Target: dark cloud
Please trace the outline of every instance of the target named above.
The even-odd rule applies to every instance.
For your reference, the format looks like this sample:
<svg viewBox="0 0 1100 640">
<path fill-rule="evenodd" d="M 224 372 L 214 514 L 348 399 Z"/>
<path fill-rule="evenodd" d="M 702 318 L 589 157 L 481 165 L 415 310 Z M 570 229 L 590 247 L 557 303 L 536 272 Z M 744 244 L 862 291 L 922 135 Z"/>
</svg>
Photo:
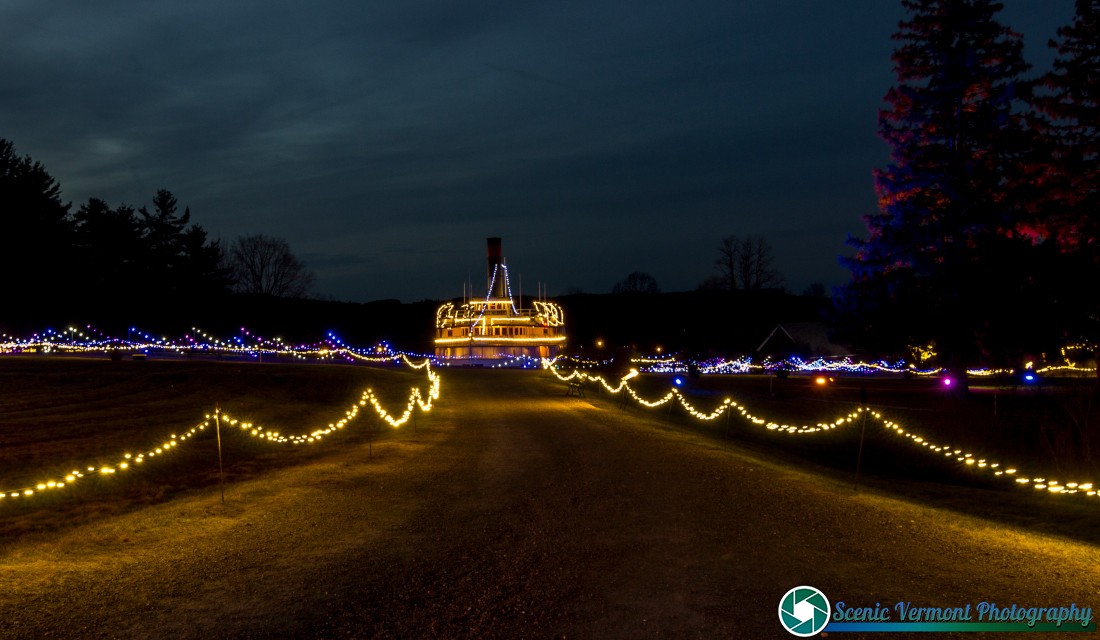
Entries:
<svg viewBox="0 0 1100 640">
<path fill-rule="evenodd" d="M 0 135 L 46 164 L 75 202 L 93 196 L 140 205 L 160 187 L 171 188 L 215 238 L 260 232 L 285 238 L 317 272 L 319 293 L 357 300 L 457 295 L 468 273 L 479 283 L 484 236 L 502 234 L 513 268 L 560 291 L 572 287 L 601 292 L 631 270 L 650 271 L 665 289 L 692 288 L 710 273 L 714 245 L 725 234 L 763 234 L 772 241 L 791 289 L 819 280 L 837 283 L 846 276 L 836 263 L 847 234 L 860 232 L 859 217 L 874 208 L 870 170 L 885 161 L 886 149 L 875 137 L 876 110 L 892 81 L 890 36 L 902 11 L 893 1 L 741 3 L 725 2 L 347 2 L 40 2 L 12 0 L 0 7 Z M 1012 0 L 1004 20 L 1025 33 L 1033 62 L 1049 63 L 1045 42 L 1073 14 L 1071 1 Z"/>
</svg>

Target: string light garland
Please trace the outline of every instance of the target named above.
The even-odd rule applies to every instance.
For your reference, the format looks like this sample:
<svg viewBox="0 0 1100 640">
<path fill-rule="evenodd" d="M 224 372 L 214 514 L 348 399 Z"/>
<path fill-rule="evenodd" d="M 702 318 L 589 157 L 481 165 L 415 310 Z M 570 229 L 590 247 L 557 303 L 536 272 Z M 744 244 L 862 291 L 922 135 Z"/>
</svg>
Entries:
<svg viewBox="0 0 1100 640">
<path fill-rule="evenodd" d="M 684 373 L 693 365 L 702 373 L 715 374 L 767 373 L 781 371 L 809 373 L 828 372 L 859 374 L 880 373 L 927 377 L 942 375 L 947 371 L 943 368 L 921 369 L 912 364 L 907 365 L 902 361 L 892 363 L 885 361 L 865 362 L 844 358 L 837 360 L 821 358 L 807 361 L 795 356 L 781 360 L 766 359 L 758 363 L 750 357 L 742 357 L 734 359 L 719 359 L 697 362 L 681 360 L 673 357 L 638 357 L 630 359 L 632 363 L 638 365 L 640 370 L 647 373 Z M 1095 373 L 1096 367 L 1084 367 L 1072 364 L 1050 365 L 1034 371 L 1040 374 L 1069 371 L 1084 374 Z M 968 368 L 966 374 L 977 377 L 1009 376 L 1018 372 L 1012 368 Z"/>
<path fill-rule="evenodd" d="M 68 354 L 126 352 L 188 356 L 197 354 L 232 355 L 261 359 L 267 355 L 302 360 L 333 360 L 383 362 L 396 358 L 399 353 L 384 343 L 370 349 L 356 349 L 345 344 L 330 331 L 322 341 L 293 345 L 284 343 L 281 338 L 264 338 L 243 327 L 237 335 L 224 340 L 195 327 L 181 338 L 156 337 L 132 326 L 126 339 L 109 337 L 89 325 L 82 328 L 70 326 L 61 331 L 47 329 L 28 338 L 0 335 L 0 354 L 35 352 Z M 925 377 L 942 376 L 944 368 L 923 368 L 900 361 L 858 362 L 849 357 L 837 359 L 818 358 L 810 360 L 794 357 L 778 360 L 767 358 L 757 362 L 752 357 L 720 358 L 698 361 L 683 360 L 671 355 L 637 357 L 630 360 L 644 373 L 685 373 L 693 366 L 703 374 L 767 373 L 780 371 L 808 373 L 892 374 Z M 534 311 L 514 316 L 494 316 L 490 325 L 485 317 L 492 300 L 487 298 L 456 309 L 452 303 L 444 303 L 437 311 L 436 328 L 462 325 L 466 332 L 462 337 L 443 337 L 439 342 L 445 345 L 487 345 L 496 342 L 506 345 L 524 345 L 524 338 L 492 335 L 492 327 L 522 326 L 534 319 L 539 326 L 558 328 L 564 325 L 561 307 L 551 302 L 534 301 Z M 1081 366 L 1070 359 L 1096 353 L 1096 344 L 1075 342 L 1060 349 L 1064 364 L 1051 364 L 1035 369 L 1030 362 L 1023 369 L 1039 375 L 1067 373 L 1082 375 L 1096 374 L 1096 367 Z M 1022 372 L 1011 368 L 969 368 L 966 374 L 979 378 L 1014 375 Z M 562 334 L 529 338 L 540 344 L 560 345 L 566 342 Z M 419 358 L 430 357 L 439 365 L 450 359 L 478 359 L 469 353 L 461 357 L 435 356 L 402 352 Z M 518 354 L 502 353 L 495 357 L 510 357 Z M 507 267 L 501 264 L 504 275 L 507 279 Z M 499 275 L 494 268 L 493 283 Z M 515 307 L 510 297 L 505 303 Z"/>
<path fill-rule="evenodd" d="M 159 354 L 174 357 L 200 355 L 237 356 L 261 360 L 265 357 L 278 357 L 302 360 L 337 360 L 381 363 L 394 360 L 402 354 L 415 355 L 396 351 L 384 342 L 371 349 L 357 349 L 345 344 L 331 331 L 321 341 L 294 345 L 285 343 L 281 338 L 268 338 L 257 335 L 242 326 L 238 334 L 228 339 L 221 339 L 195 327 L 179 338 L 155 337 L 135 327 L 129 327 L 126 339 L 106 336 L 88 324 L 83 330 L 72 326 L 60 332 L 52 329 L 33 334 L 28 338 L 18 338 L 8 335 L 0 335 L 0 354 L 44 353 L 81 354 Z"/>
<path fill-rule="evenodd" d="M 892 362 L 881 360 L 870 362 L 855 361 L 849 356 L 838 358 L 817 358 L 808 360 L 795 356 L 775 361 L 769 357 L 757 362 L 747 356 L 732 359 L 716 358 L 698 361 L 682 360 L 670 355 L 647 356 L 635 357 L 630 360 L 644 372 L 659 373 L 683 373 L 693 366 L 703 373 L 763 373 L 779 371 L 814 373 L 827 373 L 831 372 L 860 374 L 877 373 L 913 375 L 924 377 L 943 375 L 947 370 L 939 367 L 922 367 L 923 363 L 936 356 L 930 345 L 915 348 L 916 363 L 906 364 L 904 360 Z M 1008 376 L 1029 371 L 1039 374 L 1049 374 L 1070 372 L 1077 374 L 1095 374 L 1098 368 L 1079 365 L 1075 360 L 1094 358 L 1098 345 L 1088 342 L 1066 344 L 1060 351 L 1062 364 L 1049 364 L 1038 369 L 1034 369 L 1034 363 L 1026 363 L 1021 371 L 1009 368 L 974 367 L 966 370 L 969 376 L 980 377 Z M 662 348 L 656 347 L 659 354 Z"/>
<path fill-rule="evenodd" d="M 47 353 L 60 353 L 72 355 L 87 355 L 136 353 L 174 357 L 189 357 L 195 355 L 241 357 L 262 360 L 265 356 L 304 361 L 338 361 L 380 364 L 397 362 L 402 356 L 432 360 L 433 366 L 446 367 L 453 361 L 485 360 L 490 367 L 541 368 L 541 357 L 531 355 L 502 353 L 483 356 L 450 357 L 396 350 L 385 340 L 370 348 L 354 348 L 330 331 L 323 339 L 314 343 L 287 344 L 280 338 L 264 338 L 241 326 L 238 334 L 228 339 L 222 339 L 195 326 L 180 338 L 156 337 L 134 327 L 129 327 L 127 339 L 106 336 L 89 325 L 82 330 L 71 327 L 61 332 L 47 329 L 28 338 L 18 338 L 5 334 L 0 336 L 0 354 Z M 540 303 L 538 317 L 550 326 L 562 326 L 561 308 L 551 303 Z M 495 317 L 493 323 L 507 323 L 509 318 Z M 527 321 L 525 315 L 516 321 Z M 555 342 L 564 341 L 554 337 Z"/>
<path fill-rule="evenodd" d="M 1011 478 L 1017 485 L 1030 486 L 1036 490 L 1052 494 L 1077 494 L 1094 498 L 1098 497 L 1098 485 L 1091 481 L 1063 481 L 1024 474 L 1016 468 L 988 458 L 981 458 L 976 454 L 959 447 L 937 442 L 904 427 L 900 423 L 886 418 L 879 412 L 863 407 L 827 422 L 821 422 L 811 425 L 793 425 L 765 419 L 753 414 L 743 405 L 727 397 L 711 412 L 702 411 L 693 406 L 677 387 L 673 387 L 658 400 L 648 400 L 640 396 L 629 384 L 629 380 L 639 375 L 639 369 L 634 369 L 613 386 L 603 377 L 576 370 L 566 375 L 559 372 L 556 366 L 557 359 L 544 359 L 542 366 L 562 382 L 592 382 L 600 385 L 611 394 L 625 393 L 639 405 L 649 408 L 657 408 L 676 400 L 691 417 L 701 421 L 712 421 L 723 415 L 738 413 L 745 421 L 772 431 L 794 435 L 823 433 L 859 423 L 864 419 L 873 420 L 893 434 L 902 437 L 929 454 L 948 458 L 967 468 L 990 474 L 995 477 Z"/>
<path fill-rule="evenodd" d="M 542 358 L 528 355 L 516 355 L 502 353 L 491 356 L 431 357 L 434 366 L 441 367 L 452 367 L 456 366 L 467 367 L 472 366 L 497 369 L 540 369 L 542 365 Z"/>
<path fill-rule="evenodd" d="M 220 424 L 271 443 L 298 445 L 312 444 L 337 431 L 359 417 L 362 409 L 370 405 L 378 417 L 395 429 L 406 423 L 417 409 L 430 412 L 433 400 L 439 397 L 440 379 L 431 366 L 452 366 L 448 358 L 425 356 L 415 365 L 407 352 L 394 351 L 386 342 L 365 350 L 351 347 L 330 331 L 320 342 L 288 345 L 282 339 L 259 336 L 244 327 L 230 339 L 221 339 L 195 327 L 181 338 L 156 337 L 131 326 L 125 340 L 108 336 L 89 325 L 56 331 L 50 328 L 23 339 L 0 335 L 0 354 L 28 352 L 74 354 L 114 352 L 159 353 L 175 357 L 196 354 L 223 354 L 260 359 L 271 356 L 308 360 L 340 360 L 348 362 L 399 363 L 425 370 L 429 383 L 426 393 L 414 386 L 403 410 L 395 414 L 388 413 L 370 388 L 339 419 L 307 434 L 287 435 L 217 411 L 184 433 L 171 435 L 161 445 L 142 452 L 121 454 L 114 464 L 77 468 L 59 479 L 51 479 L 25 487 L 0 492 L 0 501 L 25 498 L 72 486 L 87 477 L 128 472 L 181 446 L 219 420 Z M 626 393 L 634 402 L 649 408 L 666 406 L 675 401 L 693 418 L 705 422 L 736 412 L 748 423 L 776 432 L 799 435 L 829 432 L 868 419 L 932 455 L 943 456 L 961 465 L 1047 493 L 1098 496 L 1094 482 L 1064 481 L 1028 475 L 959 447 L 934 442 L 865 407 L 828 421 L 807 425 L 791 425 L 757 416 L 729 397 L 710 412 L 698 410 L 676 386 L 656 400 L 643 398 L 628 383 L 639 372 L 683 373 L 694 366 L 704 373 L 744 373 L 776 371 L 867 374 L 872 373 L 940 376 L 944 369 L 921 369 L 903 362 L 858 362 L 846 357 L 838 360 L 794 358 L 754 362 L 750 357 L 687 363 L 672 356 L 634 359 L 639 367 L 613 385 L 600 376 L 583 372 L 607 361 L 562 357 L 547 360 L 525 355 L 496 358 L 489 366 L 545 367 L 562 381 L 595 381 L 612 394 Z M 1088 354 L 1096 349 L 1092 344 L 1068 346 L 1061 351 L 1065 365 L 1050 365 L 1035 369 L 1033 363 L 1026 363 L 1022 374 L 1095 373 L 1095 367 L 1081 367 L 1070 360 L 1070 350 Z M 536 302 L 535 315 L 548 327 L 561 327 L 563 320 L 558 305 Z M 967 374 L 977 377 L 1017 374 L 1011 369 L 968 369 Z M 464 318 L 474 318 L 472 327 L 485 319 L 487 304 L 469 307 Z M 457 312 L 449 302 L 437 312 L 437 321 Z M 557 363 L 570 363 L 574 371 L 566 376 L 557 371 Z M 508 344 L 523 340 L 495 336 L 491 341 Z M 511 298 L 506 267 L 504 270 L 505 287 Z"/>
<path fill-rule="evenodd" d="M 428 380 L 427 392 L 414 386 L 411 390 L 403 411 L 396 416 L 385 409 L 373 389 L 367 388 L 356 402 L 347 409 L 341 418 L 307 434 L 285 435 L 277 431 L 237 418 L 217 409 L 204 417 L 203 421 L 179 435 L 173 433 L 160 445 L 135 454 L 127 452 L 118 456 L 114 464 L 91 466 L 73 470 L 60 479 L 50 479 L 20 488 L 0 491 L 0 501 L 23 499 L 72 486 L 87 477 L 98 475 L 106 476 L 135 469 L 148 461 L 176 450 L 183 444 L 218 423 L 222 426 L 231 427 L 247 435 L 273 443 L 297 445 L 313 444 L 342 429 L 360 416 L 361 410 L 369 405 L 379 418 L 394 428 L 400 428 L 410 420 L 417 409 L 425 413 L 432 411 L 434 401 L 440 397 L 441 378 L 431 367 L 430 358 L 415 364 L 407 355 L 397 355 L 396 359 L 415 370 L 423 370 Z"/>
</svg>

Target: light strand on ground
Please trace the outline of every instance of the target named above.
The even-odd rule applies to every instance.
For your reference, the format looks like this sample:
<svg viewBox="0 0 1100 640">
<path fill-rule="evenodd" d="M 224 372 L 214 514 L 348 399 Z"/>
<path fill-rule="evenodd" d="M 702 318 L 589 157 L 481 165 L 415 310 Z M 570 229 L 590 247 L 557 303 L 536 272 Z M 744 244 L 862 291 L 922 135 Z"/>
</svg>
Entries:
<svg viewBox="0 0 1100 640">
<path fill-rule="evenodd" d="M 432 410 L 434 401 L 440 397 L 441 377 L 432 370 L 430 359 L 417 363 L 402 354 L 399 359 L 413 369 L 424 370 L 429 383 L 427 392 L 415 386 L 411 390 L 403 410 L 397 417 L 383 407 L 381 401 L 371 388 L 366 389 L 355 403 L 345 411 L 342 418 L 306 434 L 288 435 L 235 418 L 225 412 L 215 409 L 214 413 L 206 415 L 203 421 L 179 435 L 173 433 L 160 445 L 135 454 L 127 452 L 118 456 L 116 463 L 75 469 L 60 479 L 50 479 L 20 488 L 0 491 L 0 500 L 26 498 L 72 486 L 88 476 L 107 475 L 133 470 L 151 460 L 175 450 L 182 444 L 219 422 L 221 426 L 234 428 L 247 435 L 273 443 L 298 445 L 315 443 L 343 428 L 359 416 L 361 408 L 369 405 L 379 418 L 394 428 L 400 428 L 411 419 L 416 409 L 426 413 Z"/>
<path fill-rule="evenodd" d="M 696 409 L 678 388 L 672 387 L 668 393 L 656 400 L 648 400 L 642 397 L 629 385 L 629 381 L 640 373 L 634 368 L 613 387 L 604 377 L 576 370 L 568 374 L 559 373 L 555 365 L 557 359 L 544 359 L 543 366 L 561 381 L 582 383 L 588 381 L 598 384 L 612 394 L 624 392 L 639 405 L 649 408 L 661 407 L 675 399 L 692 418 L 702 421 L 712 421 L 723 415 L 732 414 L 735 410 L 746 421 L 773 431 L 797 435 L 826 432 L 859 423 L 862 418 L 869 417 L 893 434 L 905 438 L 931 455 L 946 457 L 967 468 L 1014 480 L 1017 485 L 1025 485 L 1050 494 L 1078 494 L 1090 497 L 1099 497 L 1097 484 L 1091 481 L 1063 481 L 1020 473 L 1016 468 L 978 455 L 963 448 L 935 442 L 924 436 L 903 427 L 900 423 L 886 418 L 879 412 L 863 407 L 827 422 L 820 422 L 813 425 L 795 425 L 785 424 L 753 415 L 745 406 L 727 397 L 714 410 L 707 412 Z"/>
</svg>

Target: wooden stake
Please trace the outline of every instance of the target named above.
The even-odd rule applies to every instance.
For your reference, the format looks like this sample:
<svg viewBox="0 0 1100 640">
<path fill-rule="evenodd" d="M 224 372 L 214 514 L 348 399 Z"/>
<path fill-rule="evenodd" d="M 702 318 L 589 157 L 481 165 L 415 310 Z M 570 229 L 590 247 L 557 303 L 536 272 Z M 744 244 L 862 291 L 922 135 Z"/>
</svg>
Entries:
<svg viewBox="0 0 1100 640">
<path fill-rule="evenodd" d="M 853 490 L 857 490 L 860 477 L 861 464 L 867 417 L 866 419 L 867 409 L 864 407 L 862 412 L 861 431 L 857 460 Z"/>
<path fill-rule="evenodd" d="M 220 435 L 220 410 L 216 406 L 215 413 L 216 435 L 218 454 L 219 473 L 220 483 L 221 501 L 224 506 L 225 501 L 224 490 L 224 477 L 222 453 L 222 449 Z"/>
</svg>

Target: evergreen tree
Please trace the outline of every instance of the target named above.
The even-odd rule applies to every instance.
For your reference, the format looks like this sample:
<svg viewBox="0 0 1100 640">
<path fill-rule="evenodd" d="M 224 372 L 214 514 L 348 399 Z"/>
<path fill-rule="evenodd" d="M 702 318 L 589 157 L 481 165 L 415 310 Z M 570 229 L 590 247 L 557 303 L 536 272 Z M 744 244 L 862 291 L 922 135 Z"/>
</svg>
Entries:
<svg viewBox="0 0 1100 640">
<path fill-rule="evenodd" d="M 207 302 L 229 292 L 232 277 L 229 269 L 223 266 L 225 258 L 220 241 L 209 242 L 207 233 L 200 225 L 191 225 L 182 235 L 181 242 L 183 251 L 182 274 L 184 281 L 183 285 L 188 298 L 199 304 Z"/>
<path fill-rule="evenodd" d="M 67 307 L 67 294 L 75 288 L 71 271 L 70 250 L 72 239 L 72 225 L 68 213 L 70 205 L 62 202 L 60 185 L 47 171 L 43 165 L 27 156 L 19 158 L 12 143 L 0 138 L 0 229 L 5 240 L 0 256 L 0 273 L 19 294 L 22 306 L 32 307 L 46 317 L 51 310 Z"/>
<path fill-rule="evenodd" d="M 1100 186 L 1100 0 L 1077 0 L 1075 19 L 1071 25 L 1058 29 L 1058 39 L 1048 43 L 1058 51 L 1052 70 L 1041 78 L 1033 103 L 1038 113 L 1035 126 L 1043 143 L 1037 150 L 1036 164 L 1041 170 L 1034 172 L 1040 179 L 1031 181 L 1039 186 L 1032 211 L 1035 215 L 1022 223 L 1020 230 L 1037 241 L 1054 240 L 1064 254 L 1082 252 L 1095 262 L 1100 248 L 1100 196 L 1097 191 Z"/>
<path fill-rule="evenodd" d="M 189 224 L 191 215 L 188 207 L 179 215 L 177 198 L 168 190 L 160 189 L 154 198 L 152 211 L 145 207 L 140 207 L 138 221 L 143 247 L 141 275 L 147 296 L 167 313 L 180 310 L 185 306 L 214 299 L 228 291 L 228 275 L 221 265 L 223 258 L 220 242 L 207 243 L 207 234 L 201 226 Z"/>
<path fill-rule="evenodd" d="M 183 257 L 182 236 L 190 220 L 190 212 L 187 208 L 182 215 L 177 215 L 178 201 L 172 193 L 165 189 L 159 189 L 153 200 L 153 212 L 143 206 L 138 211 L 140 217 L 139 221 L 145 253 L 145 261 L 153 279 L 159 286 L 171 289 L 175 288 L 174 276 Z"/>
<path fill-rule="evenodd" d="M 113 304 L 124 296 L 124 291 L 133 285 L 141 264 L 142 243 L 134 209 L 126 204 L 113 209 L 105 202 L 97 198 L 91 198 L 74 213 L 75 231 L 75 248 L 85 274 L 86 297 L 92 300 L 100 299 Z"/>
<path fill-rule="evenodd" d="M 49 323 L 91 321 L 104 326 L 118 322 L 173 320 L 190 313 L 188 306 L 217 299 L 228 291 L 230 281 L 219 242 L 209 242 L 204 228 L 190 224 L 190 210 L 178 213 L 177 198 L 168 190 L 158 190 L 150 210 L 144 206 L 138 211 L 124 204 L 114 209 L 99 198 L 91 198 L 70 217 L 70 205 L 62 203 L 60 186 L 38 161 L 17 155 L 11 142 L 0 138 L 0 227 L 6 242 L 0 254 L 0 271 L 17 293 L 18 303 L 0 306 L 0 325 L 38 329 Z"/>
<path fill-rule="evenodd" d="M 1075 17 L 1071 25 L 1058 29 L 1058 39 L 1048 43 L 1057 51 L 1052 70 L 1041 78 L 1034 98 L 1037 145 L 1030 195 L 1029 217 L 1022 222 L 1021 231 L 1035 242 L 1045 246 L 1047 270 L 1050 274 L 1048 290 L 1054 299 L 1049 310 L 1062 316 L 1059 327 L 1067 337 L 1097 339 L 1100 328 L 1100 306 L 1090 287 L 1082 289 L 1080 282 L 1093 283 L 1100 279 L 1100 115 L 1100 0 L 1077 0 Z"/>
<path fill-rule="evenodd" d="M 1012 316 L 1019 307 L 1019 296 L 1036 286 L 1026 266 L 1025 245 L 1011 233 L 1018 213 L 1006 194 L 1025 146 L 1024 129 L 1017 111 L 1027 64 L 1023 61 L 1021 36 L 995 21 L 1002 5 L 988 0 L 902 0 L 909 14 L 893 38 L 900 43 L 893 56 L 898 84 L 885 95 L 889 107 L 879 114 L 880 135 L 891 147 L 891 161 L 885 169 L 874 172 L 880 211 L 865 218 L 869 237 L 849 240 L 857 251 L 846 261 L 854 278 L 842 297 L 885 345 L 898 348 L 907 340 L 933 339 L 950 366 L 956 367 L 1003 352 L 1015 337 Z"/>
</svg>

